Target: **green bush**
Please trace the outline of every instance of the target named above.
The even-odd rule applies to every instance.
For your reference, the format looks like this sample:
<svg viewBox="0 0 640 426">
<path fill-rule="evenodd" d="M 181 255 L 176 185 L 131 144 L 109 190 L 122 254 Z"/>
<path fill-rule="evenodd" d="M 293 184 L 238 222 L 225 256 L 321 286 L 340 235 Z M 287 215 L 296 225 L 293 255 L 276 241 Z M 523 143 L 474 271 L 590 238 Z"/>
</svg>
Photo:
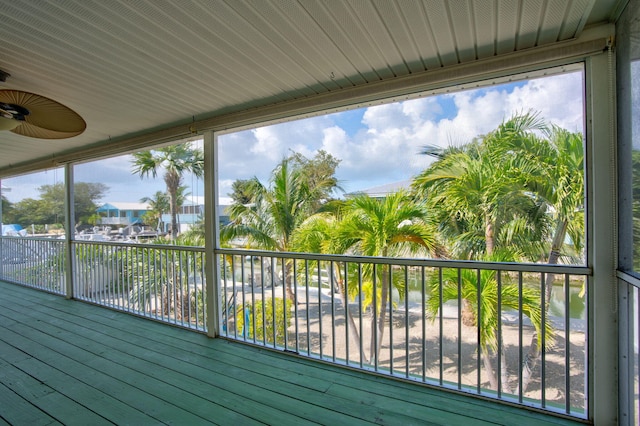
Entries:
<svg viewBox="0 0 640 426">
<path fill-rule="evenodd" d="M 206 327 L 205 320 L 205 301 L 204 292 L 201 290 L 196 290 L 191 293 L 191 307 L 192 317 L 195 318 L 199 326 L 203 328 Z"/>
<path fill-rule="evenodd" d="M 242 335 L 244 333 L 247 338 L 252 339 L 270 344 L 274 344 L 274 325 L 275 323 L 275 344 L 282 346 L 285 344 L 285 334 L 292 321 L 291 315 L 292 301 L 286 300 L 286 311 L 285 311 L 283 298 L 275 298 L 275 315 L 276 319 L 274 323 L 274 307 L 273 299 L 266 299 L 263 307 L 263 301 L 257 300 L 254 306 L 247 302 L 243 307 L 241 304 L 236 313 L 236 321 L 238 334 Z M 249 321 L 246 331 L 244 327 L 246 313 L 248 313 Z M 286 323 L 285 320 L 285 312 L 286 314 Z"/>
</svg>

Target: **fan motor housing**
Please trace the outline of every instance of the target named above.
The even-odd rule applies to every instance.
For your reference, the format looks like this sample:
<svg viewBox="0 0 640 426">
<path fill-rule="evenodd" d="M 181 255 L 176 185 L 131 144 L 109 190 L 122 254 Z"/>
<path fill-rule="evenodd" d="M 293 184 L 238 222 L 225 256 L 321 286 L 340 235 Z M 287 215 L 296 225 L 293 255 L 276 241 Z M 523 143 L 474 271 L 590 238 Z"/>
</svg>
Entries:
<svg viewBox="0 0 640 426">
<path fill-rule="evenodd" d="M 25 121 L 25 117 L 31 114 L 29 110 L 21 106 L 13 104 L 5 103 L 0 102 L 0 113 L 3 117 L 13 119 L 20 121 Z"/>
</svg>

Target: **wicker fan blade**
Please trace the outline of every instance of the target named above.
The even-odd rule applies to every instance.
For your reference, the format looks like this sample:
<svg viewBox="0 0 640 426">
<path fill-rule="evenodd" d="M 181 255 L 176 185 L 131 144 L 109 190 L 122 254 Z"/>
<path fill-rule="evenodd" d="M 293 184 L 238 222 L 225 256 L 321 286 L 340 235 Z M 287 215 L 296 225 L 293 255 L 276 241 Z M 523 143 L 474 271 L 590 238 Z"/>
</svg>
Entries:
<svg viewBox="0 0 640 426">
<path fill-rule="evenodd" d="M 26 92 L 11 90 L 0 90 L 0 102 L 18 105 L 29 110 L 29 115 L 25 115 L 25 122 L 12 131 L 19 134 L 32 137 L 50 139 L 57 139 L 66 138 L 78 135 L 86 129 L 86 123 L 79 115 L 69 108 L 51 99 L 38 95 Z"/>
<path fill-rule="evenodd" d="M 35 126 L 27 122 L 23 122 L 22 124 L 10 131 L 17 134 L 30 137 L 44 139 L 63 139 L 68 138 L 79 135 L 84 130 L 76 132 L 61 132 L 54 130 L 50 130 Z"/>
</svg>

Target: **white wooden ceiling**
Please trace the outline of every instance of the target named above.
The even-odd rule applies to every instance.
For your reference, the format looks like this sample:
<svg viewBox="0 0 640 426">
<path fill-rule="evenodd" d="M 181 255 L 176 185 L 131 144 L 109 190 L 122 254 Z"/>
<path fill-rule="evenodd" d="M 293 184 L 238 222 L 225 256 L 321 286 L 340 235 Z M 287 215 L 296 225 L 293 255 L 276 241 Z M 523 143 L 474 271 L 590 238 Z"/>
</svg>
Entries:
<svg viewBox="0 0 640 426">
<path fill-rule="evenodd" d="M 5 131 L 0 134 L 0 175 L 20 165 L 74 151 L 86 145 L 107 144 L 112 141 L 205 118 L 359 86 L 574 38 L 587 26 L 610 21 L 627 0 L 230 0 L 0 0 L 0 69 L 12 74 L 0 87 L 42 94 L 72 108 L 87 121 L 87 130 L 79 136 L 63 140 L 32 139 Z"/>
</svg>

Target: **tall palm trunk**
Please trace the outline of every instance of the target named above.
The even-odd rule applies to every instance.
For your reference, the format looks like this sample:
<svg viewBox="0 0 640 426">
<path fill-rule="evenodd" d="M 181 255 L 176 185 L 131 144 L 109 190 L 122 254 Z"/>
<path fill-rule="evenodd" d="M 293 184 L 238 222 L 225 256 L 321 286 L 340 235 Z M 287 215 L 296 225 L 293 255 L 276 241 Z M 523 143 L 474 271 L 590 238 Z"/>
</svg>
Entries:
<svg viewBox="0 0 640 426">
<path fill-rule="evenodd" d="M 369 363 L 360 341 L 360 335 L 356 324 L 348 304 L 348 296 L 346 287 L 338 268 L 338 272 L 335 281 L 338 286 L 340 298 L 345 311 L 345 318 L 352 336 L 353 336 L 358 352 L 363 362 Z M 331 279 L 332 283 L 331 288 L 333 292 L 333 283 L 334 277 L 332 273 Z"/>
<path fill-rule="evenodd" d="M 485 243 L 486 247 L 485 251 L 487 255 L 491 256 L 493 254 L 495 245 L 495 234 L 494 225 L 489 216 L 490 215 L 485 215 Z"/>
<path fill-rule="evenodd" d="M 379 360 L 379 357 L 383 336 L 386 317 L 387 304 L 389 295 L 389 285 L 390 285 L 386 267 L 383 267 L 381 277 L 381 291 L 380 312 L 378 318 L 378 323 L 375 322 L 375 314 L 372 318 L 371 329 L 371 337 L 370 360 L 374 359 Z M 377 333 L 373 332 L 377 326 Z M 374 305 L 373 309 L 375 310 L 376 306 Z M 376 291 L 375 287 L 373 291 Z"/>
<path fill-rule="evenodd" d="M 505 347 L 503 341 L 502 343 L 502 339 L 499 343 L 499 349 L 501 352 L 501 359 L 502 361 L 500 367 L 501 387 L 502 392 L 510 395 L 511 391 L 509 384 L 509 378 L 507 368 Z"/>
<path fill-rule="evenodd" d="M 538 333 L 534 331 L 528 353 L 523 361 L 522 368 L 522 382 L 516 391 L 519 393 L 520 386 L 524 393 L 530 382 L 533 371 L 535 369 L 540 353 L 540 345 L 538 339 Z M 568 223 L 566 219 L 559 220 L 555 230 L 551 248 L 547 264 L 557 264 L 560 255 L 560 251 L 565 240 Z M 555 276 L 551 273 L 546 275 L 545 286 L 545 306 L 543 307 L 545 314 L 545 318 L 547 317 L 553 286 Z M 546 325 L 542 324 L 543 328 Z"/>
<path fill-rule="evenodd" d="M 498 385 L 497 376 L 496 376 L 489 351 L 485 346 L 481 350 L 481 355 L 484 367 L 489 379 L 491 389 L 496 390 L 498 389 Z"/>
<path fill-rule="evenodd" d="M 169 197 L 170 208 L 171 224 L 171 238 L 172 240 L 176 238 L 178 234 L 177 219 L 178 210 L 177 203 L 177 193 L 181 183 L 181 177 L 177 173 L 167 172 L 164 177 L 167 190 Z"/>
<path fill-rule="evenodd" d="M 283 270 L 284 277 L 284 281 L 286 288 L 286 297 L 294 303 L 297 303 L 296 297 L 294 291 L 293 293 L 292 284 L 293 276 L 291 272 L 292 266 L 291 262 L 285 262 L 284 271 Z"/>
<path fill-rule="evenodd" d="M 551 248 L 547 263 L 550 264 L 557 264 L 562 246 L 563 246 L 566 235 L 568 225 L 568 221 L 565 219 L 559 221 L 555 230 Z M 549 273 L 546 277 L 545 286 L 545 311 L 548 311 L 549 303 L 552 291 L 554 279 L 554 274 Z"/>
<path fill-rule="evenodd" d="M 485 214 L 485 254 L 489 256 L 493 255 L 495 248 L 495 226 L 489 214 Z M 498 386 L 497 373 L 492 366 L 490 351 L 486 348 L 482 348 L 482 353 L 484 368 L 489 377 L 490 385 L 493 390 L 498 390 Z M 508 385 L 508 375 L 506 362 L 501 362 L 499 375 L 500 373 L 502 387 L 501 391 L 505 392 L 509 392 Z M 469 320 L 469 315 L 473 316 L 471 309 L 471 302 L 465 299 L 463 300 L 463 323 Z M 498 343 L 498 350 L 502 355 L 502 360 L 506 359 L 504 356 L 504 346 L 501 340 Z M 482 289 L 479 282 L 477 292 L 482 295 Z M 478 326 L 476 320 L 474 317 L 474 325 Z M 497 314 L 502 315 L 499 311 Z"/>
</svg>

